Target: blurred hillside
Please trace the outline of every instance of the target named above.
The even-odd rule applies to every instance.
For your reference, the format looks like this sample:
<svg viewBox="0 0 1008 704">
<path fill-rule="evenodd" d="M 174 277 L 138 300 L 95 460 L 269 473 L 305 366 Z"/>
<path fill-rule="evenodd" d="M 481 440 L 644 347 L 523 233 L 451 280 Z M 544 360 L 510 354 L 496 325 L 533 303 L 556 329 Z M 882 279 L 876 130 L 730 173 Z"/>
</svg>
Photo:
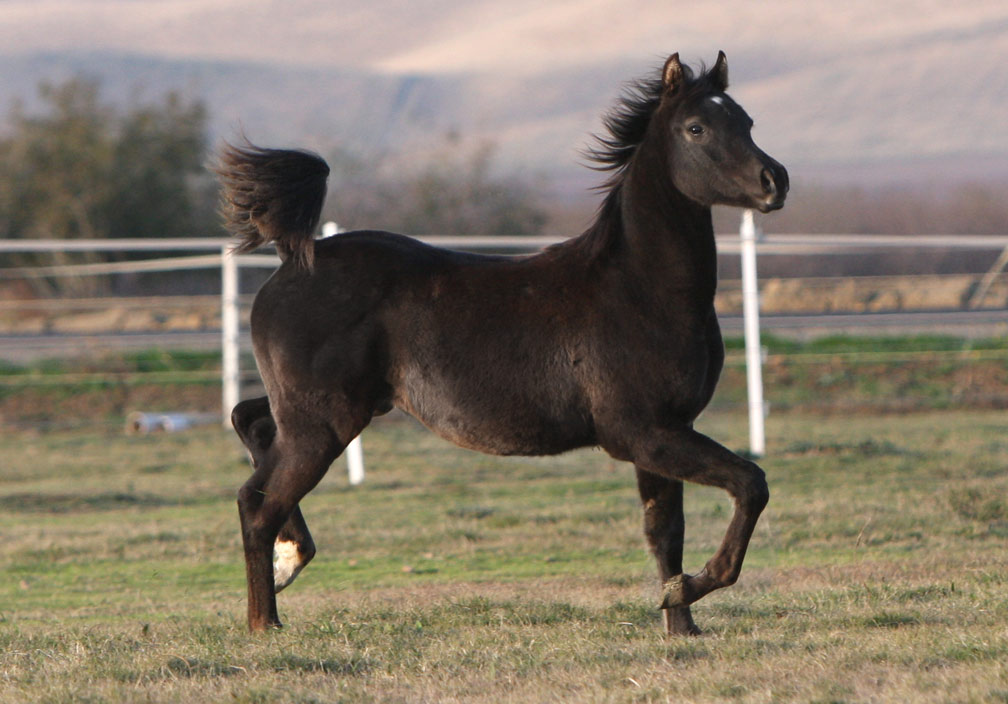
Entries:
<svg viewBox="0 0 1008 704">
<path fill-rule="evenodd" d="M 712 62 L 719 48 L 728 52 L 733 94 L 756 119 L 756 141 L 791 169 L 797 192 L 804 184 L 923 185 L 940 187 L 952 181 L 1008 182 L 1008 23 L 1008 5 L 1001 1 L 973 0 L 953 4 L 928 0 L 880 4 L 870 0 L 753 3 L 737 0 L 691 6 L 688 13 L 644 0 L 474 2 L 383 0 L 367 4 L 297 0 L 285 3 L 167 3 L 145 0 L 117 3 L 82 0 L 71 5 L 50 0 L 0 3 L 0 107 L 20 99 L 30 111 L 36 84 L 82 74 L 100 79 L 110 97 L 125 102 L 175 91 L 207 105 L 211 137 L 233 136 L 242 129 L 256 142 L 305 145 L 327 153 L 337 148 L 363 156 L 394 153 L 404 160 L 424 160 L 441 149 L 446 134 L 496 146 L 495 168 L 546 178 L 561 194 L 579 194 L 599 179 L 581 165 L 579 153 L 626 81 L 648 72 L 675 49 L 690 63 Z"/>
</svg>

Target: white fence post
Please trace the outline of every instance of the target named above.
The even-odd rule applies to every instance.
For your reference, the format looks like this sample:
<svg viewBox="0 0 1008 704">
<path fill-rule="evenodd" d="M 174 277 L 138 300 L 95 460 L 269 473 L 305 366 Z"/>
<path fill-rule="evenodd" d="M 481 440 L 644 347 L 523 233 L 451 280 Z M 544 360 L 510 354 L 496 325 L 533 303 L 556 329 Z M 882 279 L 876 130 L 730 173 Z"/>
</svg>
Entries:
<svg viewBox="0 0 1008 704">
<path fill-rule="evenodd" d="M 221 249 L 222 293 L 221 310 L 222 346 L 222 408 L 223 426 L 230 427 L 231 411 L 240 401 L 239 338 L 238 282 L 238 266 L 237 257 L 229 253 L 229 245 L 225 244 Z"/>
<path fill-rule="evenodd" d="M 758 288 L 756 266 L 756 245 L 757 235 L 752 210 L 744 210 L 740 227 L 743 306 L 750 439 L 750 451 L 753 456 L 760 457 L 765 454 L 765 407 L 764 403 L 761 367 L 761 357 L 762 353 L 760 339 Z"/>
<path fill-rule="evenodd" d="M 350 485 L 360 485 L 364 480 L 364 464 L 362 444 L 360 434 L 350 442 L 345 451 L 347 459 L 348 478 Z"/>
<path fill-rule="evenodd" d="M 348 445 L 345 450 L 348 473 L 348 480 L 351 485 L 360 485 L 364 480 L 364 462 L 362 444 L 359 434 Z M 322 224 L 322 237 L 330 237 L 338 234 L 340 230 L 337 223 L 330 221 Z"/>
</svg>

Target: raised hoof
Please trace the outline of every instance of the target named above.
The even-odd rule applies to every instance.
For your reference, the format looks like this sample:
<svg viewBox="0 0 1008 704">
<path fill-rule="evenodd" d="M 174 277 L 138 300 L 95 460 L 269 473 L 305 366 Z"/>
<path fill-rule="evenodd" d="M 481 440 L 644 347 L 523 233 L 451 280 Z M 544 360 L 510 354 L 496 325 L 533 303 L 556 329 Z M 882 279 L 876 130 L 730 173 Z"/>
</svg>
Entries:
<svg viewBox="0 0 1008 704">
<path fill-rule="evenodd" d="M 299 574 L 301 570 L 301 566 L 297 568 L 289 571 L 274 568 L 274 592 L 275 594 L 280 592 L 292 583 Z"/>
<path fill-rule="evenodd" d="M 288 541 L 277 540 L 274 546 L 274 591 L 278 593 L 294 581 L 305 565 L 307 561 L 301 553 L 296 543 Z"/>
<path fill-rule="evenodd" d="M 672 577 L 665 582 L 662 592 L 663 596 L 663 600 L 660 607 L 662 609 L 670 609 L 689 605 L 690 601 L 687 600 L 686 589 L 686 583 L 687 575 L 683 574 L 679 574 Z"/>
</svg>

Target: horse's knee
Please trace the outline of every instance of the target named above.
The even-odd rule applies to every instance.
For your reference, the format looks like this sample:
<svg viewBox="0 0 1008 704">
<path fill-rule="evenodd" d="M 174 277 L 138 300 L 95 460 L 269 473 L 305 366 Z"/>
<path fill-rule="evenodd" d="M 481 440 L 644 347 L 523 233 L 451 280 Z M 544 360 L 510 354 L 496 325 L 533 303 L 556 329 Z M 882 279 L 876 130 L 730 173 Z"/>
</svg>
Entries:
<svg viewBox="0 0 1008 704">
<path fill-rule="evenodd" d="M 765 472 L 758 465 L 752 464 L 753 469 L 745 485 L 744 491 L 739 498 L 743 504 L 752 511 L 759 513 L 765 508 L 769 501 L 770 495 L 768 485 L 766 481 Z"/>
<path fill-rule="evenodd" d="M 739 508 L 752 512 L 760 513 L 769 501 L 769 490 L 764 471 L 754 463 L 744 460 L 742 471 L 736 471 L 734 476 L 727 482 L 725 487 L 736 503 Z"/>
</svg>

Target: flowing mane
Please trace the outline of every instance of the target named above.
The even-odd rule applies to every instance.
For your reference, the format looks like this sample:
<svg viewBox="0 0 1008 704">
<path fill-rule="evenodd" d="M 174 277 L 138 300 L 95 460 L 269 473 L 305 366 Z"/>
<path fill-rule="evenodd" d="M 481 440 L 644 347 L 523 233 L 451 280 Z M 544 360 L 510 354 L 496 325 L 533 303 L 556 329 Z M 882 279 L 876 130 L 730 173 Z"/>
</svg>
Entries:
<svg viewBox="0 0 1008 704">
<path fill-rule="evenodd" d="M 627 84 L 624 88 L 617 105 L 604 116 L 603 122 L 607 135 L 594 135 L 596 145 L 587 149 L 585 153 L 592 163 L 592 168 L 601 171 L 616 171 L 616 177 L 624 170 L 646 134 L 652 115 L 659 105 L 664 89 L 661 75 L 640 79 Z"/>
<path fill-rule="evenodd" d="M 585 149 L 585 156 L 592 162 L 591 167 L 599 171 L 614 171 L 614 177 L 598 188 L 607 190 L 616 184 L 644 138 L 653 115 L 657 109 L 666 90 L 660 67 L 653 75 L 630 82 L 625 86 L 617 104 L 602 120 L 607 134 L 593 136 L 597 145 Z M 702 64 L 698 77 L 689 66 L 682 65 L 684 83 L 674 92 L 678 100 L 686 100 L 697 94 L 717 90 L 711 72 Z"/>
<path fill-rule="evenodd" d="M 594 134 L 595 144 L 582 152 L 589 162 L 589 167 L 600 172 L 612 172 L 611 176 L 593 189 L 605 194 L 593 222 L 581 236 L 578 245 L 592 259 L 613 252 L 619 246 L 622 230 L 620 215 L 622 183 L 628 166 L 644 139 L 652 119 L 666 91 L 662 68 L 658 67 L 650 76 L 627 82 L 617 103 L 603 118 L 604 134 Z M 688 66 L 682 65 L 682 82 L 675 92 L 677 100 L 686 100 L 699 93 L 716 90 L 712 73 L 701 63 L 699 76 Z"/>
</svg>

